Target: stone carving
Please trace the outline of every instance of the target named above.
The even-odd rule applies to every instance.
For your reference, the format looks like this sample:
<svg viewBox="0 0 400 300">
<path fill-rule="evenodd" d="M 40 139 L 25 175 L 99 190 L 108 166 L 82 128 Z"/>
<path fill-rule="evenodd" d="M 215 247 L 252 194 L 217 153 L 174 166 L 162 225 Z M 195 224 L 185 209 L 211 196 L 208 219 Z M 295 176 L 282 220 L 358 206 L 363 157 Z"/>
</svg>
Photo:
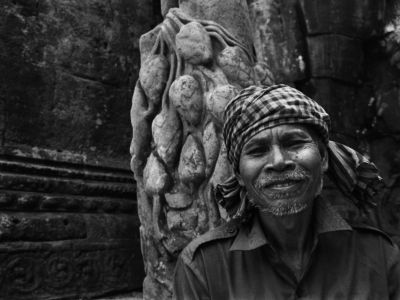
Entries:
<svg viewBox="0 0 400 300">
<path fill-rule="evenodd" d="M 257 65 L 250 47 L 239 40 L 226 28 L 213 21 L 193 18 L 179 8 L 172 8 L 165 16 L 163 23 L 141 37 L 141 50 L 142 64 L 132 101 L 131 117 L 133 129 L 133 135 L 130 152 L 132 156 L 131 165 L 138 186 L 139 212 L 142 225 L 141 229 L 142 247 L 147 277 L 144 283 L 145 298 L 153 299 L 152 293 L 160 289 L 167 293 L 171 288 L 171 277 L 176 257 L 186 244 L 195 237 L 218 224 L 225 215 L 223 210 L 220 214 L 213 192 L 215 185 L 232 174 L 226 156 L 226 151 L 221 143 L 221 133 L 223 121 L 223 112 L 228 101 L 236 95 L 239 89 L 257 82 L 259 73 L 266 73 L 262 65 Z"/>
<path fill-rule="evenodd" d="M 107 168 L 64 162 L 60 164 L 37 158 L 33 161 L 29 158 L 22 156 L 9 156 L 0 154 L 0 242 L 0 299 L 60 299 L 99 295 L 109 292 L 130 289 L 140 287 L 143 277 L 143 265 L 139 250 L 139 221 L 136 214 L 135 186 L 128 170 Z"/>
<path fill-rule="evenodd" d="M 81 293 L 91 297 L 117 289 L 126 289 L 130 287 L 130 282 L 135 280 L 136 275 L 134 270 L 138 270 L 141 257 L 134 257 L 132 246 L 102 243 L 90 248 L 69 244 L 61 244 L 55 248 L 44 251 L 39 247 L 28 249 L 9 255 L 5 260 L 5 254 L 0 254 L 0 283 L 0 299 L 22 299 L 72 299 Z"/>
</svg>

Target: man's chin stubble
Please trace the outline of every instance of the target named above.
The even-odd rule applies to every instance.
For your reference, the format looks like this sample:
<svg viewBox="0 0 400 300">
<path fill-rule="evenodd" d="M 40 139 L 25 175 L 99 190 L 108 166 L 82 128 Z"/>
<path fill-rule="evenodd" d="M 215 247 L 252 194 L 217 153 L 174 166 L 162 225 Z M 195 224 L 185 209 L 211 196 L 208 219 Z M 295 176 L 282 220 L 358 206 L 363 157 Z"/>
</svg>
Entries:
<svg viewBox="0 0 400 300">
<path fill-rule="evenodd" d="M 309 203 L 304 201 L 294 200 L 288 203 L 282 203 L 278 205 L 273 205 L 266 203 L 262 205 L 256 203 L 252 200 L 249 201 L 257 208 L 259 212 L 268 213 L 269 213 L 275 216 L 284 216 L 293 215 L 301 212 L 308 208 L 309 204 Z"/>
</svg>

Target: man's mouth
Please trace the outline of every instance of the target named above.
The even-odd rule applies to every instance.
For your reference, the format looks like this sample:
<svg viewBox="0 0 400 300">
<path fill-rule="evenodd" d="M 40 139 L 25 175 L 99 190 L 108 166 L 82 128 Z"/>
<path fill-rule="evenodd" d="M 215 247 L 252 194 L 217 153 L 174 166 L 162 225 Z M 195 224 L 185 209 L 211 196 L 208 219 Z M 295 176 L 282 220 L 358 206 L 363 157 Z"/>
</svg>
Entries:
<svg viewBox="0 0 400 300">
<path fill-rule="evenodd" d="M 293 180 L 287 179 L 289 180 L 278 181 L 270 182 L 263 185 L 263 188 L 266 189 L 282 191 L 285 190 L 290 190 L 290 189 L 298 187 L 303 181 L 304 180 Z"/>
<path fill-rule="evenodd" d="M 269 198 L 274 199 L 281 199 L 297 197 L 303 193 L 307 185 L 307 178 L 284 178 L 278 179 L 269 180 L 260 184 L 256 185 L 256 186 L 260 192 Z"/>
</svg>

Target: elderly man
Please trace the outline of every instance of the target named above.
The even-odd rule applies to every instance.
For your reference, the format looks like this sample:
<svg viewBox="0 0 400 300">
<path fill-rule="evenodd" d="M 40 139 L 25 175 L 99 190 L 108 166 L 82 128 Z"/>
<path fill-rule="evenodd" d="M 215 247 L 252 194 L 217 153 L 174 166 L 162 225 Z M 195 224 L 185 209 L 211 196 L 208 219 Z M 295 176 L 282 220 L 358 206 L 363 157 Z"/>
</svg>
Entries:
<svg viewBox="0 0 400 300">
<path fill-rule="evenodd" d="M 350 148 L 330 141 L 328 135 L 329 117 L 322 107 L 296 89 L 283 85 L 268 87 L 248 87 L 227 105 L 223 132 L 229 158 L 235 173 L 235 177 L 218 187 L 217 195 L 232 217 L 230 221 L 193 241 L 182 253 L 177 264 L 174 281 L 174 294 L 177 299 L 337 299 L 400 299 L 400 275 L 399 250 L 387 235 L 373 226 L 350 222 L 341 217 L 329 203 L 320 196 L 323 184 L 323 176 L 326 171 L 339 187 L 355 200 L 364 205 L 373 204 L 374 191 L 381 180 L 374 165 Z"/>
</svg>

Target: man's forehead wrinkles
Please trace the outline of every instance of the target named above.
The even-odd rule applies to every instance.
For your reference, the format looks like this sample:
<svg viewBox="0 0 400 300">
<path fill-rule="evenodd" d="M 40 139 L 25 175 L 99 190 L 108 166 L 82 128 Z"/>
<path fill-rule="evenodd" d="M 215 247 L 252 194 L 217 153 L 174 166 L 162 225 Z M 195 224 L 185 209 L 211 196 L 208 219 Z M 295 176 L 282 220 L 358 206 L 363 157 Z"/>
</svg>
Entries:
<svg viewBox="0 0 400 300">
<path fill-rule="evenodd" d="M 244 145 L 244 149 L 251 146 L 258 144 L 267 144 L 271 142 L 272 136 L 271 134 L 263 134 L 265 135 L 256 136 L 252 138 Z"/>
<path fill-rule="evenodd" d="M 312 138 L 311 134 L 306 130 L 300 127 L 278 126 L 274 128 L 269 128 L 264 130 L 253 137 L 244 145 L 246 146 L 250 146 L 254 144 L 271 142 L 274 138 L 279 140 L 283 140 L 292 138 L 297 137 L 308 137 Z"/>
</svg>

